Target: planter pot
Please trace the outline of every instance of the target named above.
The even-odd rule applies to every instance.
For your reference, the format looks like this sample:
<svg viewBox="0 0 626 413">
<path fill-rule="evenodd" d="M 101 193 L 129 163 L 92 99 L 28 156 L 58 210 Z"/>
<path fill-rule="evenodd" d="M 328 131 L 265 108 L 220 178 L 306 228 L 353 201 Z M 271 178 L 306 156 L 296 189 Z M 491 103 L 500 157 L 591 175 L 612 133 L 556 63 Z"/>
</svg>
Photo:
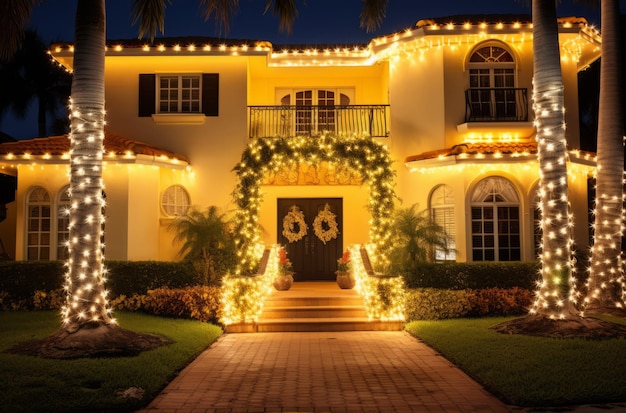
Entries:
<svg viewBox="0 0 626 413">
<path fill-rule="evenodd" d="M 356 281 L 353 275 L 349 272 L 343 272 L 339 271 L 335 274 L 337 274 L 337 278 L 336 279 L 337 283 L 341 289 L 351 289 L 355 286 L 356 282 Z"/>
<path fill-rule="evenodd" d="M 293 283 L 293 275 L 291 274 L 283 274 L 285 275 L 280 275 L 275 278 L 274 277 L 273 285 L 276 290 L 282 291 L 289 290 Z"/>
</svg>

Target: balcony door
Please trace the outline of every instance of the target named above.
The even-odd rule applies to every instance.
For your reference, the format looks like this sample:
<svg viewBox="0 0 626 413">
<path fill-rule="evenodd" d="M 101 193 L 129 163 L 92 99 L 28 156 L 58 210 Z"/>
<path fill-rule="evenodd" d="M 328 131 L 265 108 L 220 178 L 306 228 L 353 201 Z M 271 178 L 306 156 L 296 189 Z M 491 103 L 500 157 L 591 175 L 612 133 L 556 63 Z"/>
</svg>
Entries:
<svg viewBox="0 0 626 413">
<path fill-rule="evenodd" d="M 342 198 L 282 198 L 277 200 L 277 209 L 278 215 L 277 224 L 277 235 L 278 243 L 284 246 L 293 266 L 295 281 L 334 281 L 336 277 L 337 260 L 341 257 L 343 244 L 342 229 Z"/>
<path fill-rule="evenodd" d="M 337 125 L 342 112 L 336 110 L 336 106 L 346 106 L 350 104 L 351 100 L 348 91 L 329 89 L 294 89 L 285 94 L 285 90 L 280 92 L 280 104 L 283 106 L 295 106 L 295 110 L 294 119 L 286 118 L 287 127 L 294 131 L 294 135 L 319 135 L 325 132 L 337 133 Z"/>
<path fill-rule="evenodd" d="M 515 62 L 512 54 L 500 45 L 486 45 L 478 48 L 473 52 L 468 63 L 469 69 L 469 101 L 472 118 L 495 119 L 503 120 L 510 119 L 515 119 L 517 115 L 516 93 Z"/>
</svg>

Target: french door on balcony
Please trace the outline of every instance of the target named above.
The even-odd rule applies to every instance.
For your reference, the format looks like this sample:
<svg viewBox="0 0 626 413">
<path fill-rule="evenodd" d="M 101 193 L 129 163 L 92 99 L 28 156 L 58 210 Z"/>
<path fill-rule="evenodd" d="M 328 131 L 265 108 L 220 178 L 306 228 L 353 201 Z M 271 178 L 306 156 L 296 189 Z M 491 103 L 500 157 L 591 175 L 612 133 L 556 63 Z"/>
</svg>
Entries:
<svg viewBox="0 0 626 413">
<path fill-rule="evenodd" d="M 472 116 L 476 118 L 493 119 L 499 119 L 516 118 L 517 112 L 514 69 L 470 69 L 470 81 L 469 98 Z"/>
<path fill-rule="evenodd" d="M 306 90 L 294 90 L 293 92 L 286 94 L 281 93 L 280 101 L 282 106 L 288 106 L 295 105 L 296 109 L 294 119 L 289 118 L 285 118 L 286 126 L 294 131 L 295 135 L 319 135 L 325 132 L 337 133 L 338 116 L 341 116 L 341 112 L 336 110 L 336 106 L 342 106 L 349 105 L 351 100 L 347 93 L 335 90 L 319 89 L 310 89 Z"/>
</svg>

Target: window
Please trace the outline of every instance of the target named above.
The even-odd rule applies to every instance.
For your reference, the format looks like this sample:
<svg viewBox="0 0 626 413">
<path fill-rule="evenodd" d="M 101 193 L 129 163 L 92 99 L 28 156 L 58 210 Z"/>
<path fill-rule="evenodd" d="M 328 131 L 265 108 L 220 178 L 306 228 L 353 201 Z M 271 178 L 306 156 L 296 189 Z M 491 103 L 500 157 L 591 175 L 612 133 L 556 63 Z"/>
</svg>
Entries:
<svg viewBox="0 0 626 413">
<path fill-rule="evenodd" d="M 158 113 L 199 113 L 201 105 L 201 96 L 200 91 L 201 75 L 160 75 L 158 78 Z"/>
<path fill-rule="evenodd" d="M 219 102 L 219 74 L 205 73 L 201 74 L 139 74 L 139 95 L 138 116 L 143 117 L 149 117 L 155 114 L 203 114 L 207 116 L 218 116 Z"/>
<path fill-rule="evenodd" d="M 521 257 L 520 230 L 519 198 L 512 184 L 506 179 L 499 177 L 490 177 L 479 182 L 472 195 L 471 204 L 472 257 L 474 261 L 519 261 Z"/>
<path fill-rule="evenodd" d="M 56 248 L 57 252 L 56 259 L 67 259 L 69 256 L 69 250 L 66 244 L 69 239 L 69 219 L 70 197 L 69 186 L 65 186 L 60 192 L 58 198 L 56 212 L 57 210 L 57 234 L 56 238 L 57 244 Z"/>
<path fill-rule="evenodd" d="M 285 116 L 281 130 L 288 130 L 295 127 L 295 135 L 316 135 L 325 132 L 338 132 L 337 122 L 341 112 L 337 111 L 336 106 L 346 106 L 350 104 L 350 97 L 345 93 L 335 90 L 312 89 L 308 90 L 300 90 L 287 94 L 281 96 L 279 100 L 283 106 L 290 106 L 292 101 L 295 103 L 295 125 L 291 124 L 292 120 Z"/>
<path fill-rule="evenodd" d="M 472 53 L 469 60 L 469 83 L 468 98 L 472 117 L 488 120 L 495 119 L 517 119 L 517 99 L 515 87 L 516 82 L 515 75 L 515 62 L 512 54 L 499 44 L 481 46 Z"/>
<path fill-rule="evenodd" d="M 451 188 L 446 185 L 439 185 L 432 193 L 430 198 L 431 214 L 432 219 L 444 229 L 449 238 L 448 248 L 447 252 L 437 248 L 435 250 L 435 260 L 440 261 L 456 260 L 455 243 L 456 229 L 454 213 L 454 200 Z"/>
<path fill-rule="evenodd" d="M 30 193 L 27 199 L 27 212 L 28 216 L 27 227 L 27 249 L 26 260 L 50 260 L 51 232 L 51 201 L 48 193 L 43 187 L 35 187 Z"/>
<path fill-rule="evenodd" d="M 190 198 L 186 190 L 181 185 L 172 185 L 164 190 L 161 197 L 161 206 L 165 214 L 171 217 L 177 217 L 185 214 L 189 208 L 190 204 Z"/>
</svg>

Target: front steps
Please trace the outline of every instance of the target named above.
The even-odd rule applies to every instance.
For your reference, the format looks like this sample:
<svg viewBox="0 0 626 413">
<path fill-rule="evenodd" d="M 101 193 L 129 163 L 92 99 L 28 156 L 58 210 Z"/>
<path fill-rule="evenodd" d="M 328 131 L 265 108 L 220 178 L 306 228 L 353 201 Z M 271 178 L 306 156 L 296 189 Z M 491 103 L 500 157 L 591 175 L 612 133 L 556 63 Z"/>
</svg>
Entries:
<svg viewBox="0 0 626 413">
<path fill-rule="evenodd" d="M 369 321 L 365 312 L 362 298 L 355 290 L 341 290 L 335 282 L 295 282 L 289 291 L 275 291 L 265 300 L 263 312 L 256 324 L 232 325 L 226 327 L 226 332 L 310 332 L 333 331 L 399 331 L 403 329 L 405 323 L 401 321 L 386 322 L 382 321 Z"/>
</svg>

